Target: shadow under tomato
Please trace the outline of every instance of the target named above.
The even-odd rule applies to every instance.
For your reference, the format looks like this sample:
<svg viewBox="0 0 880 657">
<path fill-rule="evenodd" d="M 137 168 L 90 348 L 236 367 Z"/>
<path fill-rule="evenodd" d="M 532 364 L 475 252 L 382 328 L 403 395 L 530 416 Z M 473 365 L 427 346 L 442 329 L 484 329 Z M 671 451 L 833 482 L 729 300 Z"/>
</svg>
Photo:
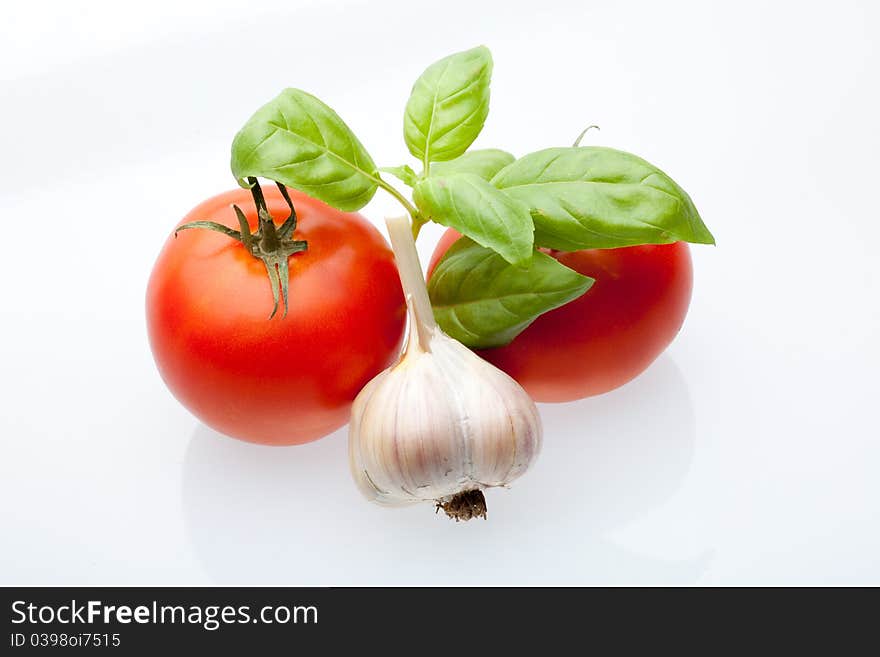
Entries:
<svg viewBox="0 0 880 657">
<path fill-rule="evenodd" d="M 195 430 L 185 457 L 182 494 L 186 523 L 196 553 L 213 580 L 222 584 L 580 584 L 605 583 L 690 584 L 700 579 L 712 559 L 710 550 L 670 550 L 674 558 L 654 556 L 655 543 L 623 546 L 610 534 L 656 511 L 679 490 L 688 473 L 696 444 L 694 414 L 685 380 L 671 359 L 662 356 L 648 371 L 627 386 L 602 396 L 561 405 L 540 405 L 546 433 L 543 453 L 532 469 L 509 489 L 488 492 L 489 520 L 458 524 L 436 515 L 428 504 L 389 510 L 363 501 L 350 480 L 345 428 L 311 444 L 289 447 L 263 447 L 226 438 L 201 425 Z M 664 544 L 677 544 L 673 535 Z"/>
</svg>

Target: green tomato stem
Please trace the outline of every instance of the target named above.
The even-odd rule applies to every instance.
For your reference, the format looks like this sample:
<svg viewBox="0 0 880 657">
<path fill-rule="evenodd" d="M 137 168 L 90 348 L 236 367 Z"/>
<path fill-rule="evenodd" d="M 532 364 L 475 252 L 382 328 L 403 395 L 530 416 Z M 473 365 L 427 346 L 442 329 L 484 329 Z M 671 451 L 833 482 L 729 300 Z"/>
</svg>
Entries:
<svg viewBox="0 0 880 657">
<path fill-rule="evenodd" d="M 255 177 L 249 177 L 247 181 L 258 213 L 258 230 L 251 234 L 247 217 L 237 205 L 233 205 L 241 231 L 236 231 L 220 223 L 211 221 L 195 221 L 176 227 L 174 234 L 175 238 L 180 231 L 192 229 L 206 229 L 221 233 L 243 244 L 253 257 L 262 261 L 266 268 L 273 295 L 274 305 L 269 320 L 276 315 L 279 305 L 279 287 L 284 306 L 283 317 L 288 314 L 288 282 L 289 274 L 288 257 L 307 250 L 308 246 L 306 241 L 289 239 L 296 226 L 296 212 L 286 188 L 281 183 L 276 183 L 290 210 L 290 214 L 281 227 L 277 226 L 268 210 L 265 199 L 258 181 Z"/>
</svg>

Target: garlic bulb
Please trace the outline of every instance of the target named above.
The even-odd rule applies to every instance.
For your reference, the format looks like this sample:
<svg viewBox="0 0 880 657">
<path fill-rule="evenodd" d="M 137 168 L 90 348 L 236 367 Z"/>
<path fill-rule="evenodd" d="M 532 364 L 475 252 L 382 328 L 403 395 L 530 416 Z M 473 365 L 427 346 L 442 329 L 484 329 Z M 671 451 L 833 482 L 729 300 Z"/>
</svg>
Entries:
<svg viewBox="0 0 880 657">
<path fill-rule="evenodd" d="M 358 487 L 368 499 L 387 506 L 432 500 L 450 516 L 460 521 L 487 514 L 482 489 L 507 485 L 527 470 L 538 454 L 541 443 L 541 423 L 535 404 L 517 382 L 441 331 L 434 318 L 407 217 L 386 220 L 407 303 L 409 323 L 408 339 L 398 362 L 368 382 L 354 401 L 349 432 L 350 466 Z"/>
</svg>

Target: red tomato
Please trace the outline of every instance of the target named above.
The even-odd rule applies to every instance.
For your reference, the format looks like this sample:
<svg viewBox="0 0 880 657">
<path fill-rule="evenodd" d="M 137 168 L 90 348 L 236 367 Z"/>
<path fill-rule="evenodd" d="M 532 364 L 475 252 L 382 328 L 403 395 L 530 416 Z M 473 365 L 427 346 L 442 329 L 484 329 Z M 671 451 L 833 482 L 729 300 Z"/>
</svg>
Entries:
<svg viewBox="0 0 880 657">
<path fill-rule="evenodd" d="M 242 244 L 220 233 L 201 229 L 186 230 L 168 239 L 156 262 L 148 286 L 146 301 L 149 340 L 159 371 L 174 396 L 204 423 L 227 435 L 253 442 L 278 445 L 304 443 L 324 436 L 348 422 L 350 404 L 361 388 L 395 358 L 405 325 L 405 303 L 392 253 L 381 234 L 359 214 L 343 213 L 291 189 L 298 220 L 294 238 L 309 241 L 307 250 L 289 257 L 289 313 L 283 318 L 283 307 L 269 320 L 273 304 L 272 289 L 263 262 L 252 256 Z M 248 190 L 237 189 L 206 200 L 181 221 L 211 220 L 239 229 L 231 204 L 237 204 L 246 214 L 253 231 L 257 226 L 256 209 Z M 290 212 L 277 189 L 265 188 L 266 205 L 278 225 Z"/>
<path fill-rule="evenodd" d="M 477 352 L 483 357 L 515 378 L 537 402 L 563 402 L 603 393 L 623 385 L 645 370 L 672 341 L 681 327 L 688 309 L 692 288 L 692 266 L 688 244 L 680 242 L 666 245 L 650 245 L 571 252 L 546 251 L 566 266 L 595 279 L 593 286 L 580 298 L 541 316 L 507 346 Z M 429 269 L 429 276 L 437 262 L 460 235 L 450 229 L 443 235 L 434 252 Z"/>
</svg>

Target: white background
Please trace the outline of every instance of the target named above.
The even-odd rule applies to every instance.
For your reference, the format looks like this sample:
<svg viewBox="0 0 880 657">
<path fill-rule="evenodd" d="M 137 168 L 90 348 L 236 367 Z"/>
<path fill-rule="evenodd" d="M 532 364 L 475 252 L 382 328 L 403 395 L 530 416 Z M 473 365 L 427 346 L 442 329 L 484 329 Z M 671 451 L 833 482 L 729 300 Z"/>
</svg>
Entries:
<svg viewBox="0 0 880 657">
<path fill-rule="evenodd" d="M 593 584 L 880 584 L 880 432 L 877 428 L 880 309 L 878 275 L 880 148 L 880 13 L 876 2 L 456 2 L 151 2 L 4 2 L 0 31 L 0 214 L 5 238 L 0 264 L 0 584 Z M 481 43 L 491 46 L 495 59 L 491 113 L 478 145 L 523 152 L 571 142 L 586 124 L 600 124 L 585 140 L 636 152 L 666 170 L 690 192 L 719 245 L 694 247 L 695 293 L 685 327 L 671 348 L 639 379 L 616 392 L 569 405 L 544 405 L 545 450 L 533 469 L 510 490 L 491 493 L 489 520 L 455 525 L 425 506 L 388 511 L 361 500 L 348 475 L 345 430 L 303 447 L 267 448 L 236 442 L 199 425 L 166 391 L 152 363 L 145 335 L 143 297 L 151 265 L 172 225 L 200 200 L 235 185 L 227 166 L 230 138 L 255 109 L 285 86 L 299 86 L 326 100 L 348 121 L 381 166 L 406 162 L 401 132 L 402 110 L 414 78 L 435 58 Z M 378 225 L 394 203 L 379 195 L 363 212 Z M 419 242 L 426 258 L 440 230 L 431 227 Z"/>
</svg>

